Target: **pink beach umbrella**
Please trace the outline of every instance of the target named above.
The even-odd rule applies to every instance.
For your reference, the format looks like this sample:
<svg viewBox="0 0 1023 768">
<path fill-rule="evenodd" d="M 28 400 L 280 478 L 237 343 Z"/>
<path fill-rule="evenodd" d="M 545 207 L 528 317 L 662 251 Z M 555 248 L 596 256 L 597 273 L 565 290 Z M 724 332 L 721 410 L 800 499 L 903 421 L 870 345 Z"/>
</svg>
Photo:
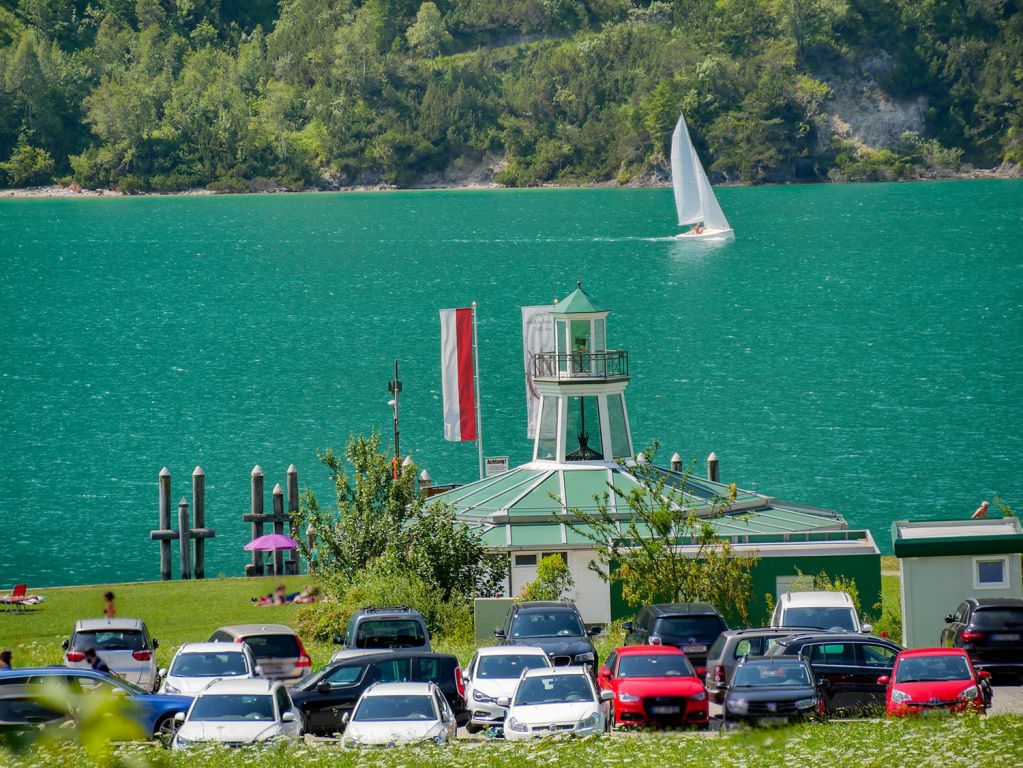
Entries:
<svg viewBox="0 0 1023 768">
<path fill-rule="evenodd" d="M 273 533 L 261 536 L 253 540 L 244 546 L 244 550 L 273 552 L 281 550 L 290 550 L 297 549 L 299 545 L 294 539 L 282 534 Z"/>
</svg>

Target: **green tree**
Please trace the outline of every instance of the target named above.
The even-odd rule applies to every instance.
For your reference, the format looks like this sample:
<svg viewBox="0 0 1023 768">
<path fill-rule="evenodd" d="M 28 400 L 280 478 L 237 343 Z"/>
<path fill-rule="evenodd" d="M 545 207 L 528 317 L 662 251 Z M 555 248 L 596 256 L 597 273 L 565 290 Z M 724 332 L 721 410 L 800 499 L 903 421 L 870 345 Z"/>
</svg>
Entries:
<svg viewBox="0 0 1023 768">
<path fill-rule="evenodd" d="M 54 163 L 53 159 L 48 151 L 19 142 L 14 152 L 8 160 L 0 163 L 0 173 L 4 174 L 11 186 L 19 187 L 42 184 L 51 180 L 54 169 Z"/>
<path fill-rule="evenodd" d="M 519 598 L 526 601 L 542 600 L 547 601 L 555 601 L 564 599 L 575 583 L 567 564 L 560 554 L 551 554 L 543 557 L 538 564 L 536 579 L 525 586 Z"/>
<path fill-rule="evenodd" d="M 428 0 L 420 6 L 415 21 L 406 31 L 406 37 L 409 49 L 415 53 L 431 58 L 436 56 L 454 41 L 448 30 L 441 14 L 436 4 Z"/>
<path fill-rule="evenodd" d="M 718 537 L 712 523 L 735 499 L 736 489 L 733 483 L 726 498 L 714 498 L 710 503 L 684 492 L 692 467 L 688 468 L 677 482 L 671 475 L 654 467 L 653 460 L 659 446 L 657 442 L 645 452 L 650 461 L 628 468 L 640 484 L 628 493 L 609 483 L 609 491 L 615 495 L 616 506 L 612 508 L 609 492 L 596 499 L 596 512 L 571 509 L 566 524 L 593 543 L 598 557 L 589 567 L 603 579 L 620 584 L 623 597 L 630 605 L 677 600 L 683 602 L 708 601 L 724 609 L 733 607 L 743 619 L 747 619 L 751 585 L 750 572 L 758 557 L 737 554 L 728 540 Z"/>
</svg>

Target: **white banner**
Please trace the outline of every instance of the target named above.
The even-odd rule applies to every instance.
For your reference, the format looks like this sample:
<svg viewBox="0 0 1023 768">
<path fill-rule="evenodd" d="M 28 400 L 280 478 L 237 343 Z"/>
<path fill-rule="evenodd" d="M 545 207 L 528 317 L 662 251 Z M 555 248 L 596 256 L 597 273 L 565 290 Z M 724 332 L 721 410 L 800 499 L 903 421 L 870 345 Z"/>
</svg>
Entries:
<svg viewBox="0 0 1023 768">
<path fill-rule="evenodd" d="M 490 477 L 509 471 L 509 456 L 502 456 L 500 457 L 485 457 L 485 477 Z"/>
<path fill-rule="evenodd" d="M 527 437 L 532 440 L 536 434 L 536 422 L 540 399 L 533 382 L 533 366 L 532 359 L 534 354 L 545 352 L 553 352 L 555 348 L 554 321 L 551 312 L 555 305 L 522 307 L 524 366 L 526 393 L 527 421 Z"/>
</svg>

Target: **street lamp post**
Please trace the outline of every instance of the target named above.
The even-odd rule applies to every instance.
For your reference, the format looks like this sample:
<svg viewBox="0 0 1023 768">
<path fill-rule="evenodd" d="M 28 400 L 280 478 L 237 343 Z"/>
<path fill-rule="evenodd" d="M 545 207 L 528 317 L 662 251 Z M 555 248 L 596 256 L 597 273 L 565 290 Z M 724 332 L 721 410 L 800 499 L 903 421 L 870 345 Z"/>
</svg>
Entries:
<svg viewBox="0 0 1023 768">
<path fill-rule="evenodd" d="M 399 441 L 399 395 L 402 390 L 402 384 L 398 377 L 398 359 L 394 361 L 394 379 L 388 383 L 388 391 L 394 396 L 387 403 L 392 406 L 393 412 L 394 444 L 394 457 L 392 461 L 392 479 L 396 480 L 400 471 L 400 465 L 399 458 L 400 454 Z"/>
</svg>

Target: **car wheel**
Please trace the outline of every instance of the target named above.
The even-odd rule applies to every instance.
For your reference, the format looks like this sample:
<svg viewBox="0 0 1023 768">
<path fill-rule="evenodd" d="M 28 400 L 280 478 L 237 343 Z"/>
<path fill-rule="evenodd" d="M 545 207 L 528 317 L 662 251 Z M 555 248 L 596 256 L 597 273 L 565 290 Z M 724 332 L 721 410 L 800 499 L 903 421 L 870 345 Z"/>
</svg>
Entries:
<svg viewBox="0 0 1023 768">
<path fill-rule="evenodd" d="M 173 739 L 179 727 L 174 715 L 173 713 L 159 720 L 154 731 L 154 738 L 165 746 L 170 747 Z"/>
<path fill-rule="evenodd" d="M 483 726 L 467 723 L 465 727 L 468 734 L 478 734 L 483 730 Z"/>
</svg>

